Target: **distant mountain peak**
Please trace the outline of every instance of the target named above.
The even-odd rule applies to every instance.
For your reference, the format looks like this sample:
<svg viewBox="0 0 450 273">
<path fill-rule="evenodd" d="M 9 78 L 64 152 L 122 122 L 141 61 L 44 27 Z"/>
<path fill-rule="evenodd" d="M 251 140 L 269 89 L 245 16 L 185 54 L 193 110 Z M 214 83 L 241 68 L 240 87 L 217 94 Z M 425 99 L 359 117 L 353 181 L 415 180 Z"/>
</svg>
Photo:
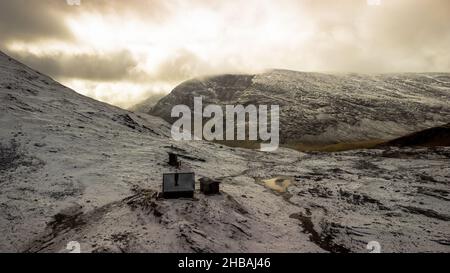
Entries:
<svg viewBox="0 0 450 273">
<path fill-rule="evenodd" d="M 450 101 L 450 74 L 421 73 L 369 75 L 361 74 L 333 74 L 302 72 L 279 69 L 274 69 L 261 74 L 251 75 L 234 75 L 230 74 L 196 78 L 179 85 L 167 96 L 159 101 L 149 112 L 170 122 L 174 121 L 170 116 L 172 107 L 179 104 L 192 106 L 194 97 L 202 96 L 207 103 L 220 105 L 233 104 L 275 104 L 281 106 L 281 134 L 283 142 L 322 143 L 331 143 L 373 140 L 387 140 L 447 122 L 445 116 L 450 116 L 450 105 L 446 102 Z"/>
</svg>

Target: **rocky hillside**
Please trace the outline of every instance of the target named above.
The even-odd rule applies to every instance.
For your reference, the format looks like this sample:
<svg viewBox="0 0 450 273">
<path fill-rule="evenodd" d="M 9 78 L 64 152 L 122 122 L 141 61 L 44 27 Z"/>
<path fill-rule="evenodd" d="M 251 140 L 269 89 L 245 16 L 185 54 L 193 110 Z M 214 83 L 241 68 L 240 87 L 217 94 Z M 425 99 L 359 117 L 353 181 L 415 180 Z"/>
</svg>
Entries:
<svg viewBox="0 0 450 273">
<path fill-rule="evenodd" d="M 314 73 L 306 73 L 283 70 L 274 70 L 266 73 L 255 75 L 224 75 L 190 80 L 181 84 L 148 112 L 153 115 L 159 116 L 169 122 L 173 121 L 169 115 L 173 105 L 182 104 L 192 106 L 194 96 L 204 96 L 204 104 L 277 104 L 281 106 L 280 131 L 282 141 L 315 145 L 372 140 L 389 140 L 403 135 L 449 122 L 450 110 L 450 74 L 395 74 L 373 75 L 346 74 L 338 75 Z"/>
<path fill-rule="evenodd" d="M 417 132 L 389 141 L 385 145 L 405 147 L 406 146 L 420 146 L 424 147 L 429 146 L 450 146 L 450 123 L 445 125 L 435 127 L 427 129 Z"/>
</svg>

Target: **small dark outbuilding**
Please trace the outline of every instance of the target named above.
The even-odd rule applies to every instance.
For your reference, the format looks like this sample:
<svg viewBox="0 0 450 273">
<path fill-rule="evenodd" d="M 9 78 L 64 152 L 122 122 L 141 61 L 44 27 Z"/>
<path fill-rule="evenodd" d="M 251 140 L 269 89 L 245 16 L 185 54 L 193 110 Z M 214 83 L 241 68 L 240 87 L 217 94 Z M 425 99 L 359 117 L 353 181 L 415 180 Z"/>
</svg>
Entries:
<svg viewBox="0 0 450 273">
<path fill-rule="evenodd" d="M 193 198 L 195 189 L 195 173 L 170 173 L 163 175 L 163 197 L 168 199 L 173 198 Z"/>
<path fill-rule="evenodd" d="M 201 192 L 207 195 L 221 194 L 220 193 L 220 181 L 209 179 L 211 178 L 201 178 L 200 181 L 200 188 Z"/>
<path fill-rule="evenodd" d="M 178 160 L 178 155 L 174 153 L 170 152 L 168 153 L 169 157 L 169 162 L 167 163 L 171 166 L 178 168 L 180 167 L 180 162 Z"/>
</svg>

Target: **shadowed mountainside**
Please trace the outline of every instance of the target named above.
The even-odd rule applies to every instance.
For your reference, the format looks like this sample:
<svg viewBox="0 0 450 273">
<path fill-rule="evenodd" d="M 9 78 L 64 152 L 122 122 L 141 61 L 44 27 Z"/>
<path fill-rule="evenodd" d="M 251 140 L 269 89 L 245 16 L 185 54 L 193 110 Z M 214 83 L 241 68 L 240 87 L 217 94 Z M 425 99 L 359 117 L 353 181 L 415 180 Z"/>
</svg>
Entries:
<svg viewBox="0 0 450 273">
<path fill-rule="evenodd" d="M 387 142 L 385 145 L 390 146 L 406 147 L 407 146 L 420 146 L 425 147 L 430 146 L 450 146 L 450 123 L 444 125 L 431 128 L 427 129 L 404 136 Z"/>
</svg>

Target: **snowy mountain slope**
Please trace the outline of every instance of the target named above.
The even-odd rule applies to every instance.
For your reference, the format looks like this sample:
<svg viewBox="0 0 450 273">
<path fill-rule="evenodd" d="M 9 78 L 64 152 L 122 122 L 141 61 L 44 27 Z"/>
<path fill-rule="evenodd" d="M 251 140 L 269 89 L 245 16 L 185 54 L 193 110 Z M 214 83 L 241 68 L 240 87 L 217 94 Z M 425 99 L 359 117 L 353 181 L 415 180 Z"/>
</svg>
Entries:
<svg viewBox="0 0 450 273">
<path fill-rule="evenodd" d="M 127 109 L 134 112 L 148 113 L 154 105 L 156 105 L 160 99 L 162 99 L 165 95 L 162 93 L 158 93 L 150 95 L 147 99 L 146 99 L 142 102 Z"/>
<path fill-rule="evenodd" d="M 387 140 L 423 129 L 447 123 L 450 112 L 450 75 L 442 73 L 428 74 L 396 74 L 374 75 L 343 74 L 339 75 L 314 73 L 307 73 L 284 70 L 274 70 L 266 73 L 255 75 L 224 75 L 190 80 L 178 86 L 166 97 L 161 100 L 149 113 L 161 117 L 169 122 L 173 122 L 169 112 L 174 105 L 181 104 L 192 106 L 194 96 L 204 96 L 204 104 L 244 104 L 277 104 L 281 106 L 280 121 L 280 134 L 284 142 L 292 142 L 318 144 L 326 144 L 367 140 Z"/>
<path fill-rule="evenodd" d="M 0 230 L 0 252 L 66 252 L 68 242 L 79 241 L 82 252 L 286 252 L 367 252 L 366 246 L 369 241 L 378 240 L 384 252 L 395 251 L 399 252 L 416 251 L 449 252 L 449 214 L 450 148 L 365 150 L 342 153 L 301 153 L 285 148 L 272 153 L 232 148 L 206 142 L 175 142 L 170 139 L 169 124 L 157 117 L 129 112 L 82 96 L 52 80 L 0 53 Z M 182 170 L 195 171 L 197 179 L 204 176 L 223 179 L 221 196 L 205 196 L 197 192 L 194 200 L 161 200 L 154 193 L 161 190 L 162 173 L 177 171 L 166 163 L 168 150 L 182 154 Z M 265 181 L 279 182 L 278 176 L 288 181 L 285 193 Z"/>
</svg>

